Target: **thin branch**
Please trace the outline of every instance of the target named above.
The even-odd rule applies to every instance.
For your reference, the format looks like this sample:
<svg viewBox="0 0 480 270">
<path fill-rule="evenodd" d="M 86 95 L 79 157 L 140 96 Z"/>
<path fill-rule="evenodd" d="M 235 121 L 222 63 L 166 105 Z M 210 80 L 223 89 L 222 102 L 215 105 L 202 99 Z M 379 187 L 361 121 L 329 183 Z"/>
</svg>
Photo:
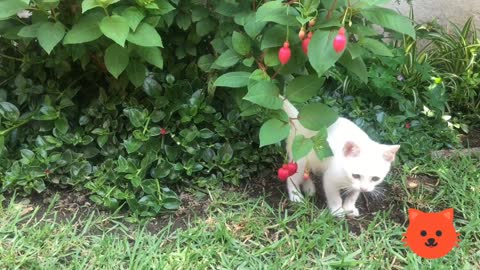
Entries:
<svg viewBox="0 0 480 270">
<path fill-rule="evenodd" d="M 336 8 L 338 0 L 335 0 L 334 2 L 328 11 L 326 18 L 326 20 L 329 20 L 332 14 L 334 9 Z"/>
<path fill-rule="evenodd" d="M 23 62 L 23 60 L 19 58 L 14 57 L 6 55 L 0 53 L 0 57 L 7 59 L 13 60 L 21 62 Z"/>
</svg>

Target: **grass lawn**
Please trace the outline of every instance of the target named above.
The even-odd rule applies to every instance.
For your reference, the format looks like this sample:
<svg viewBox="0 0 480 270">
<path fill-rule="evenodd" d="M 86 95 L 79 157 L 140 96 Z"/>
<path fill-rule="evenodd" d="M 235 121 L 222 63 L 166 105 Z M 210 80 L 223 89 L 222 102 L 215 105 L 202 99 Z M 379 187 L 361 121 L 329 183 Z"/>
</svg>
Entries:
<svg viewBox="0 0 480 270">
<path fill-rule="evenodd" d="M 323 199 L 317 198 L 304 204 L 291 204 L 277 194 L 284 194 L 283 187 L 274 180 L 266 180 L 265 192 L 259 192 L 259 185 L 251 184 L 241 188 L 209 191 L 207 196 L 190 209 L 183 209 L 165 218 L 158 218 L 143 225 L 131 225 L 120 213 L 106 214 L 87 206 L 75 215 L 65 216 L 58 206 L 60 200 L 53 200 L 48 208 L 23 203 L 18 199 L 5 200 L 0 211 L 0 269 L 327 269 L 331 268 L 376 269 L 480 269 L 480 177 L 479 160 L 471 158 L 453 158 L 428 161 L 413 168 L 405 165 L 392 176 L 385 187 L 384 196 L 370 197 L 359 202 L 361 217 L 355 220 L 335 219 L 323 208 Z M 435 260 L 422 259 L 403 246 L 401 239 L 408 223 L 406 212 L 409 206 L 426 211 L 436 211 L 451 207 L 455 208 L 455 226 L 461 234 L 459 248 L 454 248 L 446 257 Z"/>
</svg>

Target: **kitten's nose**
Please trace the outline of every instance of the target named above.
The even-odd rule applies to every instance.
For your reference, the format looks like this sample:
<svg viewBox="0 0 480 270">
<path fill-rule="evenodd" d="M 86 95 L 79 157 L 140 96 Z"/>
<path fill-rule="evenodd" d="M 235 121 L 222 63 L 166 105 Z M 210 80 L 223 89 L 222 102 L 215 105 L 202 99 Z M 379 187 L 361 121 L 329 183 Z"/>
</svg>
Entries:
<svg viewBox="0 0 480 270">
<path fill-rule="evenodd" d="M 432 245 L 433 244 L 435 243 L 435 239 L 434 238 L 431 238 L 427 239 L 428 244 Z"/>
<path fill-rule="evenodd" d="M 362 187 L 359 189 L 363 192 L 369 191 L 368 190 L 368 189 L 364 187 Z"/>
</svg>

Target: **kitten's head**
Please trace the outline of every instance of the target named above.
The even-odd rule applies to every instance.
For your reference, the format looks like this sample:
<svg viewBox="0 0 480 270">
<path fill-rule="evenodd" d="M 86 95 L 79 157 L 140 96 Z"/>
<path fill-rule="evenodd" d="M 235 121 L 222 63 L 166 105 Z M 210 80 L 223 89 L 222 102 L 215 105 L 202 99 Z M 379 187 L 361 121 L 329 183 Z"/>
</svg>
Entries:
<svg viewBox="0 0 480 270">
<path fill-rule="evenodd" d="M 343 164 L 343 168 L 348 177 L 351 182 L 351 189 L 364 192 L 372 192 L 376 186 L 382 182 L 390 170 L 391 164 L 395 159 L 397 153 L 401 145 L 386 145 L 375 143 L 369 143 L 368 146 L 361 147 L 355 143 L 350 141 L 345 143 L 343 150 L 343 155 L 344 159 Z"/>
</svg>

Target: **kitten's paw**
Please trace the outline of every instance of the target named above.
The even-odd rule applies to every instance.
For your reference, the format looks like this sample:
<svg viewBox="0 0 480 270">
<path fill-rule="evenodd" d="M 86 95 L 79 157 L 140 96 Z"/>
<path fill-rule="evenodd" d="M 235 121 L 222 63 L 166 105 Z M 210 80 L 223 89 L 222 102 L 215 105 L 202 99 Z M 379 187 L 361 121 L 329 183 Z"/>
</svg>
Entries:
<svg viewBox="0 0 480 270">
<path fill-rule="evenodd" d="M 289 193 L 289 197 L 290 201 L 295 202 L 303 202 L 304 199 L 302 195 L 297 191 L 294 191 Z"/>
<path fill-rule="evenodd" d="M 341 206 L 340 208 L 336 208 L 336 210 L 330 209 L 331 214 L 336 217 L 339 218 L 341 218 L 345 216 L 345 211 Z"/>
<path fill-rule="evenodd" d="M 345 211 L 347 216 L 350 217 L 357 217 L 359 216 L 359 212 L 358 208 L 354 207 L 345 207 L 344 210 Z"/>
<path fill-rule="evenodd" d="M 314 196 L 316 192 L 316 189 L 314 184 L 312 180 L 307 180 L 302 186 L 302 188 L 306 195 L 310 196 Z"/>
</svg>

